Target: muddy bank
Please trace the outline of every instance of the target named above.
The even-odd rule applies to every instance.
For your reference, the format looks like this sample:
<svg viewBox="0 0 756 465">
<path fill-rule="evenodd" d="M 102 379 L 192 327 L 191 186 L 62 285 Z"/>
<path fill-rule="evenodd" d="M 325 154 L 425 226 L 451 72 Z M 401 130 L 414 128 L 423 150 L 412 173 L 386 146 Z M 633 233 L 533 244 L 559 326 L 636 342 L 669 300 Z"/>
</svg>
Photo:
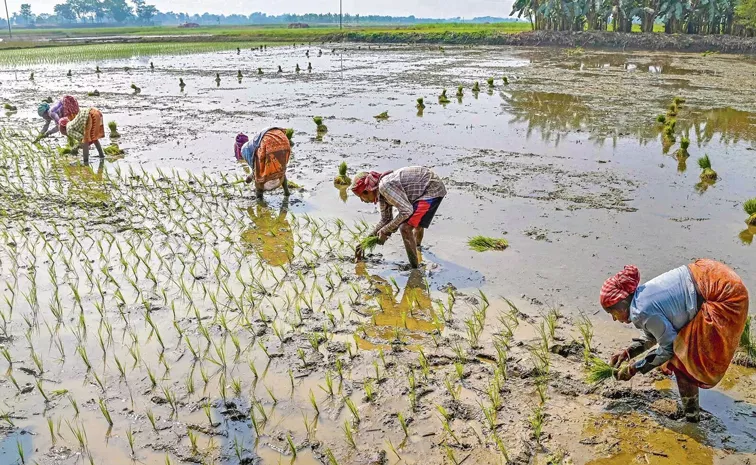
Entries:
<svg viewBox="0 0 756 465">
<path fill-rule="evenodd" d="M 354 42 L 385 43 L 421 43 L 463 45 L 497 45 L 579 47 L 587 48 L 633 50 L 660 50 L 694 52 L 713 51 L 723 53 L 756 53 L 756 38 L 747 38 L 732 36 L 695 35 L 599 32 L 595 31 L 573 32 L 538 31 L 510 34 L 506 33 L 472 32 L 434 32 L 428 33 L 408 32 L 366 32 L 360 31 L 326 35 L 321 39 L 327 42 L 335 42 L 343 40 Z"/>
</svg>

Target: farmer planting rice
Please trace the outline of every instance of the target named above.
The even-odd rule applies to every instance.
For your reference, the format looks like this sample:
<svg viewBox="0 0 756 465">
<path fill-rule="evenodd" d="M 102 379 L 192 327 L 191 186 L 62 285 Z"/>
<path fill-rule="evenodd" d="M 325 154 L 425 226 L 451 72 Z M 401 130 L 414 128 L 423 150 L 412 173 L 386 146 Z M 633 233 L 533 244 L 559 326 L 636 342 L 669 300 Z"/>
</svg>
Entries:
<svg viewBox="0 0 756 465">
<path fill-rule="evenodd" d="M 398 229 L 401 234 L 411 266 L 416 269 L 419 264 L 417 249 L 421 246 L 425 230 L 429 227 L 442 200 L 446 194 L 446 188 L 438 176 L 426 167 L 414 166 L 393 171 L 361 173 L 353 181 L 352 190 L 364 203 L 378 203 L 381 215 L 381 219 L 370 235 L 377 237 L 377 243 L 382 244 Z M 361 260 L 364 255 L 365 246 L 361 244 L 356 247 L 356 258 Z M 397 209 L 397 216 L 393 216 L 393 208 Z"/>
<path fill-rule="evenodd" d="M 658 348 L 639 360 L 622 366 L 615 375 L 618 379 L 628 381 L 639 372 L 645 374 L 658 367 L 675 374 L 685 416 L 688 421 L 699 422 L 699 388 L 710 389 L 720 382 L 735 354 L 746 323 L 749 305 L 748 292 L 740 277 L 726 265 L 712 260 L 702 259 L 663 274 L 640 286 L 640 272 L 635 266 L 629 265 L 616 275 L 605 281 L 600 294 L 601 305 L 617 321 L 628 324 L 632 323 L 641 330 L 641 336 L 628 347 L 611 356 L 610 363 L 616 367 L 658 344 Z"/>
<path fill-rule="evenodd" d="M 286 170 L 291 154 L 291 146 L 284 128 L 266 128 L 259 133 L 251 140 L 243 133 L 237 134 L 234 149 L 237 160 L 245 160 L 252 172 L 245 180 L 248 185 L 254 181 L 257 197 L 262 196 L 264 191 L 268 191 L 283 187 L 285 197 L 289 195 L 288 181 L 286 177 Z"/>
<path fill-rule="evenodd" d="M 67 95 L 52 106 L 48 103 L 44 102 L 39 105 L 37 111 L 39 116 L 45 120 L 45 124 L 35 142 L 37 142 L 47 137 L 59 132 L 60 119 L 66 118 L 70 120 L 76 117 L 79 112 L 79 105 L 77 101 L 73 96 Z M 51 129 L 50 126 L 54 121 L 54 125 Z"/>
<path fill-rule="evenodd" d="M 104 158 L 104 153 L 99 140 L 105 137 L 104 122 L 102 113 L 97 108 L 88 108 L 81 112 L 72 120 L 66 118 L 62 118 L 59 123 L 60 132 L 64 135 L 72 138 L 75 143 L 83 149 L 83 160 L 85 164 L 89 162 L 89 145 L 94 144 L 100 158 Z M 77 153 L 79 147 L 74 144 L 73 153 Z"/>
</svg>

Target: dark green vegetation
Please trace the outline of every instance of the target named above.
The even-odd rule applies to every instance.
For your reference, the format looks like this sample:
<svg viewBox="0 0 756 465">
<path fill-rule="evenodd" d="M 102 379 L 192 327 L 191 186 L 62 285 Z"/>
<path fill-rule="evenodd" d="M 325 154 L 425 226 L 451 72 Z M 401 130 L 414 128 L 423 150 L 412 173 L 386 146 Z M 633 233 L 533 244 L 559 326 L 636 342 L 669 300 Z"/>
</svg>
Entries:
<svg viewBox="0 0 756 465">
<path fill-rule="evenodd" d="M 750 226 L 756 226 L 756 198 L 753 198 L 746 201 L 743 206 L 745 212 L 750 216 L 747 222 Z"/>
<path fill-rule="evenodd" d="M 578 0 L 567 5 L 560 3 L 542 3 L 532 0 L 515 0 L 511 14 L 529 19 L 535 30 L 574 31 L 592 30 L 603 31 L 632 32 L 634 22 L 640 23 L 641 32 L 654 32 L 656 21 L 663 22 L 665 33 L 710 34 L 729 34 L 752 35 L 756 27 L 756 2 L 749 0 L 734 2 L 726 0 L 716 0 L 692 3 L 681 0 L 674 0 L 663 2 L 648 0 L 633 0 L 618 3 L 589 0 Z"/>
<path fill-rule="evenodd" d="M 348 166 L 343 160 L 339 166 L 339 173 L 334 180 L 334 183 L 338 186 L 347 186 L 351 185 L 351 179 L 347 176 Z"/>
<path fill-rule="evenodd" d="M 112 121 L 108 123 L 108 127 L 110 131 L 110 138 L 118 138 L 121 136 L 117 129 L 117 123 L 114 121 Z"/>
<path fill-rule="evenodd" d="M 313 122 L 316 124 L 316 128 L 318 133 L 323 133 L 328 131 L 327 126 L 323 124 L 323 118 L 319 116 L 317 116 L 313 118 Z"/>
<path fill-rule="evenodd" d="M 379 120 L 385 120 L 389 119 L 389 115 L 387 111 L 385 111 L 373 117 L 376 119 Z"/>
<path fill-rule="evenodd" d="M 699 158 L 698 161 L 699 166 L 702 170 L 700 177 L 703 182 L 714 182 L 718 179 L 718 175 L 713 169 L 708 155 L 704 155 L 704 157 Z"/>
<path fill-rule="evenodd" d="M 508 246 L 508 242 L 504 239 L 487 237 L 483 236 L 476 236 L 469 239 L 468 244 L 471 249 L 478 252 L 483 252 L 491 250 L 505 250 Z"/>
</svg>

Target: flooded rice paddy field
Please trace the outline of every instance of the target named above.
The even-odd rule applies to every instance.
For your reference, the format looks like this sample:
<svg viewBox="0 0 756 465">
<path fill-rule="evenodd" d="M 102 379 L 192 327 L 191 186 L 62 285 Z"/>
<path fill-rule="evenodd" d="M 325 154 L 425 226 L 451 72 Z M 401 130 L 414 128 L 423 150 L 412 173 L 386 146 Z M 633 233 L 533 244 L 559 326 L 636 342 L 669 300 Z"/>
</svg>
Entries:
<svg viewBox="0 0 756 465">
<path fill-rule="evenodd" d="M 719 387 L 702 393 L 703 421 L 696 426 L 677 421 L 675 383 L 661 374 L 595 387 L 584 383 L 585 342 L 603 358 L 629 341 L 634 331 L 612 324 L 596 304 L 601 282 L 626 263 L 637 264 L 645 280 L 701 256 L 726 261 L 756 290 L 754 233 L 746 228 L 742 202 L 756 194 L 756 63 L 749 57 L 507 48 L 372 47 L 340 44 L 318 46 L 67 64 L 52 64 L 0 69 L 0 98 L 19 109 L 1 114 L 0 173 L 2 204 L 2 356 L 2 463 L 361 463 L 701 463 L 745 463 L 756 458 L 756 371 L 734 364 Z M 450 191 L 425 239 L 422 270 L 407 271 L 401 242 L 395 238 L 360 265 L 352 262 L 353 246 L 378 217 L 376 210 L 332 185 L 342 159 L 353 174 L 414 164 L 430 165 L 445 181 Z M 124 155 L 82 166 L 77 159 L 56 154 L 63 137 L 33 147 L 37 102 L 70 93 L 118 123 Z M 233 136 L 272 125 L 295 128 L 290 178 L 301 186 L 287 202 L 276 192 L 261 201 L 236 181 L 246 175 L 232 155 Z M 676 96 L 686 100 L 677 114 L 676 143 L 665 154 L 657 118 Z M 467 249 L 466 240 L 476 234 L 507 237 L 510 249 L 478 254 Z M 696 158 L 708 153 L 720 180 L 702 185 Z M 691 140 L 687 167 L 673 156 L 684 134 Z M 323 116 L 329 132 L 317 138 L 312 116 Z M 424 112 L 414 107 L 417 97 L 425 97 Z M 437 102 L 444 87 L 451 102 Z M 388 110 L 388 121 L 372 118 Z"/>
</svg>

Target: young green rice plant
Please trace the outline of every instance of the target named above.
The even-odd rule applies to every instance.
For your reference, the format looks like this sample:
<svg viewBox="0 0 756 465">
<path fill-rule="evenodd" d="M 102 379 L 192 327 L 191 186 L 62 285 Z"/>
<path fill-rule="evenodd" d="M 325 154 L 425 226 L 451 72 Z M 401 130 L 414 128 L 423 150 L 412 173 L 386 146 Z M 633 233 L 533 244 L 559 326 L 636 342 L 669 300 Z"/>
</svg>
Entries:
<svg viewBox="0 0 756 465">
<path fill-rule="evenodd" d="M 46 403 L 50 403 L 50 399 L 44 390 L 41 383 L 41 379 L 37 379 L 36 382 L 36 386 Z"/>
<path fill-rule="evenodd" d="M 491 250 L 504 250 L 508 247 L 508 243 L 505 239 L 501 238 L 500 239 L 482 236 L 476 236 L 469 239 L 468 244 L 471 249 L 478 252 L 483 252 Z"/>
<path fill-rule="evenodd" d="M 444 386 L 446 387 L 447 391 L 454 401 L 459 401 L 461 393 L 461 386 L 457 387 L 454 382 L 447 375 L 444 379 Z"/>
<path fill-rule="evenodd" d="M 68 396 L 69 402 L 74 410 L 75 414 L 75 418 L 79 416 L 79 408 L 77 403 L 73 396 L 69 394 Z"/>
<path fill-rule="evenodd" d="M 508 450 L 503 441 L 495 432 L 492 434 L 497 448 L 504 458 L 504 464 L 509 463 L 510 458 L 509 460 Z"/>
<path fill-rule="evenodd" d="M 495 86 L 494 82 L 494 78 L 488 78 L 487 81 L 489 87 L 493 88 Z"/>
<path fill-rule="evenodd" d="M 478 81 L 475 81 L 473 86 L 472 88 L 472 92 L 476 93 L 480 92 L 480 86 Z"/>
<path fill-rule="evenodd" d="M 379 243 L 379 238 L 376 236 L 369 236 L 361 241 L 362 250 L 366 253 L 371 252 Z"/>
<path fill-rule="evenodd" d="M 101 412 L 108 423 L 108 425 L 112 427 L 113 423 L 111 415 L 103 398 L 100 398 L 98 402 L 98 406 L 99 406 Z"/>
<path fill-rule="evenodd" d="M 592 355 L 588 363 L 588 372 L 586 376 L 586 381 L 591 384 L 595 385 L 600 384 L 613 377 L 618 370 L 600 358 Z"/>
<path fill-rule="evenodd" d="M 408 424 L 408 423 L 404 416 L 400 411 L 398 414 L 397 412 L 397 418 L 404 433 L 406 439 L 409 437 Z"/>
<path fill-rule="evenodd" d="M 656 117 L 656 121 L 661 124 L 665 124 L 667 119 L 665 114 L 660 114 Z"/>
<path fill-rule="evenodd" d="M 532 429 L 534 438 L 535 438 L 537 444 L 540 444 L 541 439 L 543 431 L 545 416 L 542 405 L 538 403 L 533 409 L 532 413 L 528 418 L 528 422 Z"/>
<path fill-rule="evenodd" d="M 23 446 L 20 441 L 17 438 L 16 442 L 20 463 L 23 465 L 25 465 L 26 461 L 25 460 L 25 454 Z"/>
<path fill-rule="evenodd" d="M 289 447 L 289 449 L 292 455 L 292 459 L 295 460 L 297 456 L 297 450 L 292 439 L 290 434 L 287 433 L 286 440 L 287 438 L 287 443 Z"/>
<path fill-rule="evenodd" d="M 331 397 L 334 395 L 333 380 L 332 376 L 330 371 L 326 371 L 325 378 L 325 387 L 321 386 L 318 386 Z"/>
<path fill-rule="evenodd" d="M 316 398 L 312 390 L 313 389 L 310 389 L 309 394 L 309 398 L 310 402 L 314 409 L 316 413 L 316 415 L 319 415 L 319 409 Z"/>
<path fill-rule="evenodd" d="M 402 459 L 397 450 L 390 439 L 387 440 L 387 441 L 389 448 L 392 452 L 397 458 L 397 459 L 401 461 Z"/>
<path fill-rule="evenodd" d="M 347 176 L 347 172 L 348 168 L 346 162 L 342 161 L 339 166 L 338 172 L 338 176 L 334 180 L 334 184 L 341 186 L 347 186 L 351 185 L 351 179 Z"/>
<path fill-rule="evenodd" d="M 319 116 L 317 116 L 313 118 L 313 120 L 316 125 L 316 129 L 319 134 L 327 132 L 327 126 L 323 124 L 323 118 Z"/>
<path fill-rule="evenodd" d="M 698 161 L 699 166 L 702 170 L 700 177 L 702 182 L 707 182 L 711 183 L 716 181 L 718 178 L 717 174 L 712 168 L 711 162 L 708 155 L 704 155 L 704 157 L 699 158 Z"/>
<path fill-rule="evenodd" d="M 198 448 L 197 443 L 198 437 L 196 433 L 191 429 L 187 429 L 187 435 L 190 442 L 190 453 L 194 456 L 198 454 Z"/>
<path fill-rule="evenodd" d="M 385 120 L 389 119 L 389 116 L 388 111 L 385 111 L 373 117 L 376 119 L 379 120 Z"/>
<path fill-rule="evenodd" d="M 744 202 L 743 208 L 746 213 L 750 215 L 747 223 L 752 226 L 756 226 L 756 198 L 752 198 Z"/>
<path fill-rule="evenodd" d="M 417 102 L 416 107 L 420 110 L 424 109 L 425 108 L 424 99 L 423 97 L 419 97 L 416 101 Z"/>
<path fill-rule="evenodd" d="M 502 79 L 504 85 L 508 85 L 509 83 L 508 77 L 507 76 L 503 76 Z"/>
<path fill-rule="evenodd" d="M 352 399 L 347 397 L 345 400 L 345 404 L 346 404 L 353 417 L 354 422 L 355 424 L 360 423 L 360 418 L 358 409 L 352 400 Z"/>
<path fill-rule="evenodd" d="M 578 322 L 578 328 L 582 338 L 582 342 L 584 349 L 583 353 L 584 355 L 584 361 L 587 366 L 590 365 L 593 356 L 592 353 L 592 340 L 594 333 L 592 322 L 584 315 L 581 315 Z"/>
<path fill-rule="evenodd" d="M 365 393 L 365 398 L 366 398 L 368 402 L 372 402 L 374 399 L 376 395 L 375 389 L 371 380 L 366 380 L 363 385 L 363 386 Z"/>
<path fill-rule="evenodd" d="M 447 104 L 451 102 L 447 96 L 447 90 L 445 89 L 443 89 L 441 94 L 439 97 L 439 103 L 442 104 Z"/>
<path fill-rule="evenodd" d="M 131 452 L 132 458 L 135 454 L 134 446 L 135 444 L 135 439 L 133 431 L 131 426 L 130 425 L 128 429 L 126 432 L 127 440 L 129 444 Z"/>
<path fill-rule="evenodd" d="M 444 444 L 444 450 L 447 458 L 450 463 L 454 465 L 460 465 L 461 463 L 457 458 L 452 447 L 447 444 Z"/>
<path fill-rule="evenodd" d="M 354 436 L 354 431 L 348 420 L 345 420 L 342 429 L 344 433 L 347 444 L 353 449 L 357 448 Z"/>
</svg>

